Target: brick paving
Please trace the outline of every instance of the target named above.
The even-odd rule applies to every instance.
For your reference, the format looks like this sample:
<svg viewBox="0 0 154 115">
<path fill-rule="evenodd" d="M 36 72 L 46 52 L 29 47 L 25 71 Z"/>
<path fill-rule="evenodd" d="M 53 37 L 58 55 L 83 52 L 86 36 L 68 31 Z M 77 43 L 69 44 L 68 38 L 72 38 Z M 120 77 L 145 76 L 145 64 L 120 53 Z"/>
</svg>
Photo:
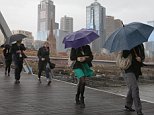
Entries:
<svg viewBox="0 0 154 115">
<path fill-rule="evenodd" d="M 78 106 L 75 105 L 74 98 L 76 91 L 76 86 L 72 84 L 56 80 L 53 80 L 50 86 L 47 86 L 47 84 L 46 79 L 42 79 L 42 84 L 38 83 L 37 78 L 37 77 L 33 75 L 29 75 L 25 73 L 22 73 L 21 82 L 20 84 L 14 84 L 14 82 L 13 69 L 10 77 L 4 76 L 4 69 L 0 68 L 0 115 L 136 115 L 136 112 L 130 112 L 124 111 L 124 100 L 125 98 L 121 96 L 114 95 L 110 93 L 88 88 L 86 86 L 85 96 L 85 100 L 86 108 L 82 109 Z M 144 115 L 153 115 L 154 111 L 154 104 L 146 102 L 142 102 Z"/>
</svg>

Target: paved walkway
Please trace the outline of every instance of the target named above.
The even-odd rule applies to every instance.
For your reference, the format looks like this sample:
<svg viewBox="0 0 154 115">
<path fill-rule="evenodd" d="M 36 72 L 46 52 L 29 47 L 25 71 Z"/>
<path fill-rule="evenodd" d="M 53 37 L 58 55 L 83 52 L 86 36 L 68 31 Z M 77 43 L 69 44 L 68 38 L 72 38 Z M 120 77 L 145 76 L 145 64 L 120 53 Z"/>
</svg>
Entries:
<svg viewBox="0 0 154 115">
<path fill-rule="evenodd" d="M 126 99 L 122 96 L 113 95 L 113 94 L 88 88 L 86 88 L 85 97 L 86 108 L 82 109 L 78 106 L 76 106 L 74 102 L 74 98 L 76 90 L 76 86 L 72 84 L 67 83 L 56 80 L 53 80 L 51 86 L 47 86 L 46 80 L 44 79 L 43 78 L 42 84 L 39 84 L 36 76 L 29 75 L 24 73 L 22 73 L 21 81 L 20 85 L 14 84 L 14 78 L 12 73 L 10 77 L 4 76 L 3 68 L 0 68 L 0 115 L 136 115 L 136 112 L 131 113 L 131 112 L 124 111 L 123 107 L 124 105 L 124 99 Z M 154 111 L 154 104 L 142 101 L 143 107 L 143 109 L 144 115 L 153 115 Z"/>
<path fill-rule="evenodd" d="M 153 84 L 151 83 L 149 84 L 139 84 L 140 94 L 140 96 L 142 100 L 147 102 L 152 103 L 154 104 L 154 82 Z M 102 87 L 98 88 L 106 91 L 109 92 L 110 92 L 117 95 L 125 96 L 127 93 L 127 89 L 128 91 L 127 86 L 123 86 L 121 87 Z"/>
</svg>

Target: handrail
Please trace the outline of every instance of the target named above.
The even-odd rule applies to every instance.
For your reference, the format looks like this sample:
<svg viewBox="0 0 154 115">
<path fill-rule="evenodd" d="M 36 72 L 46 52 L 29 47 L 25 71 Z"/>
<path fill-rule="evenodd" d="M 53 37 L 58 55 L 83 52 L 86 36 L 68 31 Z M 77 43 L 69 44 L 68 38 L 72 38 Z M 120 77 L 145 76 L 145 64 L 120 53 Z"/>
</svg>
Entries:
<svg viewBox="0 0 154 115">
<path fill-rule="evenodd" d="M 116 61 L 112 60 L 94 60 L 91 62 L 96 63 L 98 63 L 101 64 L 99 63 L 106 64 L 104 63 L 109 64 L 116 64 Z M 143 67 L 154 67 L 154 62 L 144 62 L 144 64 L 147 65 Z M 68 58 L 63 58 L 51 57 L 51 59 L 56 60 L 66 60 L 67 62 Z M 28 56 L 29 60 L 30 58 L 33 59 L 38 60 L 37 56 Z"/>
</svg>

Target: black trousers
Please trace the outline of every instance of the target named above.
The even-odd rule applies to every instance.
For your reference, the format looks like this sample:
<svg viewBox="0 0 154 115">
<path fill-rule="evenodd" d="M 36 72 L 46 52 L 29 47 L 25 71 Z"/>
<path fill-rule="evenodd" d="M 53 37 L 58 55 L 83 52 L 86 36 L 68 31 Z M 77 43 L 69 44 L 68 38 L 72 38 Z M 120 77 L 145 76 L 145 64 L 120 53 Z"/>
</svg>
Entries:
<svg viewBox="0 0 154 115">
<path fill-rule="evenodd" d="M 15 64 L 15 78 L 16 80 L 20 80 L 20 76 L 23 66 L 23 60 L 17 61 L 16 59 Z"/>
<path fill-rule="evenodd" d="M 12 60 L 5 59 L 5 73 L 9 72 L 8 73 L 9 75 L 10 72 L 10 68 L 12 61 Z"/>
<path fill-rule="evenodd" d="M 38 78 L 40 78 L 42 73 L 42 72 L 46 70 L 46 66 L 47 62 L 45 61 L 39 61 L 38 66 Z"/>
</svg>

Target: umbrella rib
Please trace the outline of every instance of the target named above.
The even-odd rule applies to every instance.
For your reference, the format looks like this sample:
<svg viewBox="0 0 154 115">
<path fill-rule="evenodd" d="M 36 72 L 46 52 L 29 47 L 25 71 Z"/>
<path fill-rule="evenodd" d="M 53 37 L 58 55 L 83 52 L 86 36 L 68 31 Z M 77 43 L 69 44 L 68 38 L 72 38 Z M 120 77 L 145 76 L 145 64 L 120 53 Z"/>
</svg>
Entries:
<svg viewBox="0 0 154 115">
<path fill-rule="evenodd" d="M 116 32 L 114 36 L 114 38 L 118 35 L 119 32 L 123 30 L 123 27 L 118 30 Z M 115 40 L 118 40 L 116 39 L 113 39 L 113 44 Z M 114 47 L 112 46 L 110 50 Z M 125 34 L 126 34 L 126 33 L 125 32 Z"/>
</svg>

